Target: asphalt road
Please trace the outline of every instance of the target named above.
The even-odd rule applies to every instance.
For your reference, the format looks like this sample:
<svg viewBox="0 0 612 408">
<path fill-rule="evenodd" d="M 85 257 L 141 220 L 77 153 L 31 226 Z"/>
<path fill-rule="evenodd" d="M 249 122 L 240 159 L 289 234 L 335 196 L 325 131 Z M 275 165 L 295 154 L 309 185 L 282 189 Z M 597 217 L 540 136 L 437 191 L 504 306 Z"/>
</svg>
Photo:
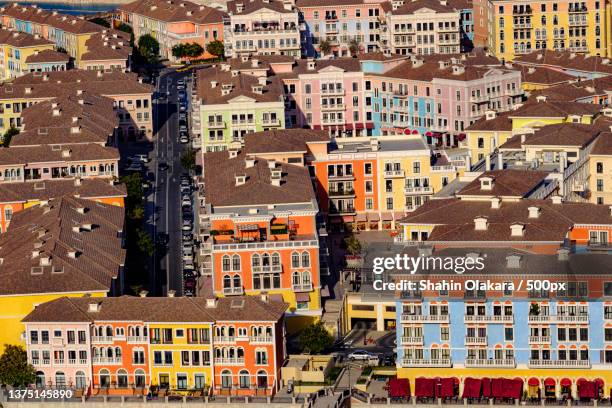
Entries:
<svg viewBox="0 0 612 408">
<path fill-rule="evenodd" d="M 178 141 L 178 91 L 176 87 L 176 81 L 188 74 L 172 72 L 160 75 L 156 91 L 162 95 L 168 93 L 167 98 L 157 99 L 156 126 L 156 133 L 154 143 L 154 149 L 151 155 L 152 159 L 148 165 L 148 170 L 154 174 L 154 192 L 151 198 L 152 202 L 151 213 L 149 219 L 155 236 L 159 233 L 167 233 L 169 237 L 169 243 L 166 249 L 156 247 L 153 262 L 154 264 L 150 287 L 154 288 L 156 294 L 166 295 L 168 290 L 174 290 L 177 296 L 181 296 L 183 287 L 181 241 L 180 176 L 184 171 L 179 160 L 185 147 Z M 162 162 L 168 164 L 168 169 L 164 171 L 160 170 L 158 165 Z"/>
</svg>

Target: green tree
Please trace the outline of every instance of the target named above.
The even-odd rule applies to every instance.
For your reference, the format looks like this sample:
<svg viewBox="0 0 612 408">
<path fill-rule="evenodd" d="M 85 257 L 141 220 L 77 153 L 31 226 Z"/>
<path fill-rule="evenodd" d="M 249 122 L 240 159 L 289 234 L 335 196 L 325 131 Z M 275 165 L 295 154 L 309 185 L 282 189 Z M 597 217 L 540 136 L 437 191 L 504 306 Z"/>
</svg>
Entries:
<svg viewBox="0 0 612 408">
<path fill-rule="evenodd" d="M 24 387 L 34 383 L 36 378 L 34 367 L 27 362 L 27 354 L 25 349 L 20 346 L 5 344 L 5 348 L 3 353 L 0 357 L 0 384 L 6 385 L 10 385 L 14 387 Z"/>
<path fill-rule="evenodd" d="M 13 137 L 19 134 L 21 132 L 15 127 L 11 126 L 4 134 L 2 138 L 2 145 L 5 147 L 9 147 L 11 141 Z"/>
<path fill-rule="evenodd" d="M 206 50 L 208 53 L 213 55 L 217 57 L 222 57 L 224 54 L 224 43 L 218 40 L 213 40 L 215 41 L 209 42 L 206 46 Z"/>
<path fill-rule="evenodd" d="M 200 56 L 204 53 L 204 49 L 200 44 L 193 42 L 194 43 L 187 44 L 185 48 L 186 48 L 186 54 L 187 56 L 192 58 L 196 58 Z"/>
<path fill-rule="evenodd" d="M 349 237 L 345 238 L 344 243 L 346 247 L 347 252 L 351 255 L 355 256 L 360 254 L 362 250 L 362 246 L 360 241 L 359 241 L 355 235 L 350 235 Z"/>
<path fill-rule="evenodd" d="M 186 170 L 190 171 L 195 169 L 196 154 L 195 150 L 190 148 L 181 156 L 181 164 Z"/>
<path fill-rule="evenodd" d="M 138 39 L 138 50 L 140 54 L 147 62 L 152 63 L 156 63 L 159 58 L 160 47 L 159 43 L 153 36 L 149 34 L 145 34 Z"/>
<path fill-rule="evenodd" d="M 120 23 L 117 27 L 118 30 L 128 33 L 133 34 L 133 30 L 132 27 L 124 23 Z"/>
<path fill-rule="evenodd" d="M 185 57 L 186 55 L 186 49 L 185 44 L 180 43 L 173 46 L 171 51 L 173 56 L 177 59 L 181 59 Z"/>
<path fill-rule="evenodd" d="M 319 48 L 320 50 L 322 55 L 329 54 L 331 51 L 331 43 L 326 39 L 322 39 L 319 43 Z"/>
<path fill-rule="evenodd" d="M 96 24 L 100 25 L 107 28 L 110 28 L 110 23 L 106 20 L 103 18 L 98 17 L 94 18 L 89 20 L 89 21 Z"/>
<path fill-rule="evenodd" d="M 352 38 L 349 42 L 349 51 L 352 56 L 356 56 L 359 52 L 360 48 L 360 44 L 358 40 L 356 38 Z"/>
<path fill-rule="evenodd" d="M 322 352 L 333 344 L 333 337 L 325 327 L 322 320 L 307 327 L 299 334 L 299 343 L 301 348 L 311 354 L 318 354 Z"/>
<path fill-rule="evenodd" d="M 137 244 L 138 248 L 143 254 L 148 256 L 152 256 L 154 252 L 154 243 L 149 233 L 141 229 L 137 229 Z"/>
</svg>

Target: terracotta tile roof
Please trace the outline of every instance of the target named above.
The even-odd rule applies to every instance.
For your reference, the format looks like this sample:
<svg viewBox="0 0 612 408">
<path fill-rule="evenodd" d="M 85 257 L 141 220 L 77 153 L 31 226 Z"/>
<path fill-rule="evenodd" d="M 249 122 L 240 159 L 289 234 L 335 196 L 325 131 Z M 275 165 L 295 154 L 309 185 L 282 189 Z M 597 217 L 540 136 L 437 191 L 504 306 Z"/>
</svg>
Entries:
<svg viewBox="0 0 612 408">
<path fill-rule="evenodd" d="M 612 155 L 612 133 L 608 132 L 604 132 L 599 135 L 590 153 L 592 155 Z"/>
<path fill-rule="evenodd" d="M 381 52 L 369 52 L 365 53 L 361 53 L 356 56 L 361 61 L 389 61 L 398 59 L 406 59 L 411 57 L 404 55 L 386 55 Z"/>
<path fill-rule="evenodd" d="M 324 130 L 319 130 L 299 129 L 292 129 L 274 130 L 252 133 L 250 133 L 245 136 L 244 150 L 247 155 L 255 155 L 259 153 L 284 152 L 308 152 L 307 143 L 312 142 L 322 142 L 330 140 L 328 132 Z"/>
<path fill-rule="evenodd" d="M 89 143 L 85 144 L 53 145 L 46 145 L 15 147 L 0 149 L 0 165 L 30 165 L 36 163 L 56 163 L 94 161 L 108 160 L 113 161 L 119 160 L 119 153 L 118 149 L 111 147 L 107 147 L 94 143 Z"/>
<path fill-rule="evenodd" d="M 564 83 L 541 90 L 535 90 L 530 93 L 530 99 L 536 99 L 536 97 L 540 95 L 544 96 L 551 101 L 570 101 L 575 102 L 581 99 L 592 97 L 600 93 L 593 89 L 589 88 L 577 83 Z"/>
<path fill-rule="evenodd" d="M 486 171 L 476 179 L 468 184 L 456 194 L 459 196 L 481 196 L 504 197 L 508 196 L 519 197 L 525 197 L 544 181 L 549 172 L 525 170 L 506 169 L 500 170 Z M 489 177 L 493 179 L 493 187 L 489 190 L 481 189 L 481 179 L 485 177 Z"/>
<path fill-rule="evenodd" d="M 500 241 L 563 242 L 568 231 L 576 224 L 612 224 L 609 207 L 588 203 L 570 203 L 554 204 L 549 200 L 537 200 L 525 199 L 514 202 L 502 202 L 500 208 L 494 209 L 489 201 L 473 201 L 463 200 L 453 199 L 430 200 L 401 220 L 402 223 L 413 224 L 434 224 L 435 226 L 428 240 L 440 242 L 449 241 L 460 241 L 489 242 Z M 524 236 L 511 236 L 510 226 L 516 223 L 524 224 Z M 478 217 L 486 217 L 488 222 L 488 228 L 484 230 L 475 230 L 474 220 Z M 538 207 L 540 210 L 538 218 L 529 218 L 529 207 Z"/>
<path fill-rule="evenodd" d="M 467 66 L 496 66 L 503 68 L 501 61 L 494 56 L 486 53 L 481 49 L 475 49 L 469 53 L 447 54 L 440 54 L 420 55 L 417 57 L 425 62 L 434 62 L 438 63 L 439 60 L 448 61 L 455 64 L 459 64 Z"/>
<path fill-rule="evenodd" d="M 33 54 L 29 55 L 26 59 L 26 63 L 30 64 L 31 63 L 61 62 L 68 63 L 71 57 L 67 54 L 53 50 L 44 50 L 42 51 L 37 51 Z"/>
<path fill-rule="evenodd" d="M 94 298 L 86 298 L 64 297 L 39 305 L 27 316 L 22 321 L 27 322 L 84 322 L 107 321 L 123 321 L 128 320 L 154 323 L 171 322 L 207 322 L 244 321 L 251 322 L 255 321 L 278 322 L 282 317 L 288 305 L 283 302 L 275 301 L 271 299 L 266 301 L 254 296 L 230 297 L 215 299 L 215 304 L 209 307 L 207 298 L 171 297 L 136 297 L 122 296 L 120 297 Z M 92 303 L 96 305 L 95 311 L 89 307 Z"/>
<path fill-rule="evenodd" d="M 7 232 L 0 236 L 0 258 L 4 259 L 0 267 L 0 294 L 55 293 L 83 291 L 108 291 L 124 263 L 125 254 L 119 232 L 123 230 L 124 220 L 124 208 L 68 196 L 63 196 L 49 201 L 48 205 L 31 207 L 14 214 Z"/>
<path fill-rule="evenodd" d="M 8 183 L 0 183 L 0 203 L 22 202 L 44 200 L 59 198 L 65 195 L 70 195 L 86 199 L 92 199 L 111 197 L 127 197 L 125 185 L 121 184 L 116 184 L 111 181 L 99 178 L 86 178 L 80 180 L 60 179 L 56 179 L 40 181 Z"/>
<path fill-rule="evenodd" d="M 588 72 L 600 72 L 612 74 L 612 65 L 609 60 L 601 57 L 550 50 L 539 50 L 526 55 L 515 56 L 515 62 L 532 64 L 554 66 L 566 69 L 578 70 Z"/>
<path fill-rule="evenodd" d="M 333 7 L 347 5 L 355 5 L 366 4 L 366 0 L 330 0 L 332 1 L 326 0 L 296 0 L 296 5 L 298 8 L 315 7 Z M 372 3 L 372 5 L 376 5 L 378 3 Z"/>
<path fill-rule="evenodd" d="M 287 9 L 284 6 L 282 1 L 274 0 L 232 0 L 227 2 L 227 9 L 230 14 L 237 15 L 247 15 L 260 10 L 266 9 L 280 13 L 296 13 L 296 11 L 291 8 Z M 241 9 L 241 11 L 237 10 Z"/>
<path fill-rule="evenodd" d="M 535 68 L 533 67 L 519 66 L 518 66 L 521 71 L 522 81 L 525 82 L 546 85 L 554 85 L 562 83 L 567 83 L 571 81 L 575 81 L 576 77 L 557 70 L 541 67 Z"/>
<path fill-rule="evenodd" d="M 499 67 L 493 67 L 470 65 L 453 64 L 448 60 L 439 60 L 438 62 L 406 61 L 394 68 L 379 76 L 430 82 L 435 78 L 463 81 L 469 81 L 483 78 L 494 70 L 501 75 L 514 75 L 515 71 Z M 446 62 L 444 65 L 442 61 Z"/>
<path fill-rule="evenodd" d="M 38 35 L 34 35 L 22 32 L 9 30 L 5 29 L 0 29 L 0 44 L 5 44 L 10 45 L 17 48 L 22 47 L 32 47 L 46 45 L 53 45 L 54 43 L 41 37 Z"/>
<path fill-rule="evenodd" d="M 516 110 L 512 111 L 509 116 L 510 118 L 517 117 L 537 118 L 542 117 L 548 118 L 555 117 L 567 117 L 571 115 L 595 115 L 600 112 L 601 107 L 592 104 L 566 101 L 545 101 L 541 102 L 530 100 L 528 102 Z"/>
<path fill-rule="evenodd" d="M 20 20 L 33 22 L 39 24 L 54 27 L 66 32 L 76 34 L 82 34 L 95 33 L 103 30 L 104 27 L 88 21 L 82 18 L 56 12 L 52 12 L 44 10 L 35 6 L 27 6 L 16 3 L 12 3 L 0 8 L 0 15 L 6 15 Z"/>
<path fill-rule="evenodd" d="M 437 0 L 414 0 L 405 2 L 402 6 L 390 12 L 394 15 L 413 14 L 418 11 L 424 9 L 428 9 L 433 11 L 436 13 L 451 13 L 457 11 L 454 7 L 449 4 L 444 4 Z"/>
<path fill-rule="evenodd" d="M 512 121 L 509 117 L 511 112 L 503 112 L 501 113 L 496 113 L 496 116 L 492 119 L 488 119 L 484 116 L 465 129 L 467 131 L 512 131 Z"/>
<path fill-rule="evenodd" d="M 309 174 L 306 168 L 283 163 L 276 163 L 276 169 L 281 171 L 281 182 L 280 186 L 273 185 L 271 180 L 272 174 L 266 160 L 257 159 L 252 167 L 246 168 L 246 153 L 242 151 L 238 152 L 237 157 L 230 159 L 228 151 L 204 153 L 204 177 L 207 199 L 213 206 L 229 206 L 236 205 L 243 206 L 273 204 L 300 203 L 307 203 L 315 198 Z M 246 183 L 237 186 L 235 176 L 246 175 Z"/>
<path fill-rule="evenodd" d="M 221 24 L 226 13 L 216 9 L 185 0 L 181 1 L 177 0 L 138 0 L 127 4 L 119 5 L 118 10 L 145 16 L 151 19 L 167 22 L 190 22 L 198 24 L 211 24 L 216 23 Z"/>
<path fill-rule="evenodd" d="M 297 78 L 302 74 L 309 74 L 322 72 L 324 70 L 328 71 L 330 67 L 334 67 L 346 72 L 355 72 L 360 73 L 362 72 L 360 60 L 359 58 L 345 57 L 340 58 L 328 59 L 320 59 L 314 60 L 315 65 L 313 70 L 308 68 L 308 59 L 301 59 L 295 60 L 291 73 L 285 73 L 277 75 L 283 78 Z"/>
<path fill-rule="evenodd" d="M 266 71 L 270 69 L 271 64 L 288 63 L 294 64 L 295 58 L 291 56 L 279 55 L 272 55 L 266 56 L 262 55 L 258 55 L 250 58 L 234 58 L 228 59 L 225 63 L 219 64 L 222 65 L 229 64 L 230 69 L 251 71 L 254 70 L 264 70 Z"/>
<path fill-rule="evenodd" d="M 529 134 L 522 145 L 527 146 L 556 145 L 554 146 L 574 146 L 582 148 L 589 144 L 598 136 L 601 131 L 600 129 L 592 125 L 572 123 L 562 123 L 543 126 L 536 130 L 534 134 Z"/>
<path fill-rule="evenodd" d="M 86 61 L 117 60 L 127 60 L 132 53 L 132 49 L 130 46 L 130 35 L 120 30 L 106 29 L 104 31 L 90 37 L 86 42 L 87 51 L 82 55 L 81 60 Z"/>
<path fill-rule="evenodd" d="M 472 0 L 447 0 L 448 5 L 452 7 L 457 10 L 464 10 L 471 9 L 473 8 L 473 4 Z"/>
<path fill-rule="evenodd" d="M 279 78 L 274 76 L 266 78 L 266 84 L 263 86 L 262 93 L 255 93 L 252 88 L 260 86 L 260 78 L 251 75 L 238 73 L 233 74 L 231 70 L 223 70 L 219 67 L 214 66 L 209 68 L 202 69 L 197 71 L 198 78 L 197 93 L 203 104 L 218 104 L 227 103 L 238 96 L 245 96 L 253 99 L 258 102 L 274 102 L 281 101 L 283 93 L 282 85 Z M 225 92 L 223 87 L 229 87 L 229 91 Z"/>
</svg>

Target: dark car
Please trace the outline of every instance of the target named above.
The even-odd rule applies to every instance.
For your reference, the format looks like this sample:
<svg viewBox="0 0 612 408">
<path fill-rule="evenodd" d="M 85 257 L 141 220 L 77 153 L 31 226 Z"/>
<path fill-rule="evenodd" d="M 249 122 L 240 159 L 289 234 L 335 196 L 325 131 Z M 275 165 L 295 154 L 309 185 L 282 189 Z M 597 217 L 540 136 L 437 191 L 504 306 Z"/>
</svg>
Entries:
<svg viewBox="0 0 612 408">
<path fill-rule="evenodd" d="M 158 168 L 160 171 L 164 171 L 168 170 L 169 167 L 167 163 L 165 162 L 159 162 L 158 164 Z"/>
<path fill-rule="evenodd" d="M 156 243 L 161 246 L 165 246 L 168 244 L 169 240 L 169 235 L 166 233 L 161 232 L 157 234 Z"/>
</svg>

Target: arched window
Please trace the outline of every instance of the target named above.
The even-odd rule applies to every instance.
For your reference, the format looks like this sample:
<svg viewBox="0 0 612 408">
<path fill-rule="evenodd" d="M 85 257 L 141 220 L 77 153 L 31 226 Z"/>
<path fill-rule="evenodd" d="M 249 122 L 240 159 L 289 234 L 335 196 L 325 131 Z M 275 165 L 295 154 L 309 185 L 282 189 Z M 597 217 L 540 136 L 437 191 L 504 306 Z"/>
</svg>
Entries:
<svg viewBox="0 0 612 408">
<path fill-rule="evenodd" d="M 303 252 L 301 258 L 302 258 L 301 262 L 301 266 L 304 268 L 310 267 L 310 254 L 307 252 Z"/>
<path fill-rule="evenodd" d="M 100 352 L 98 348 L 93 348 L 93 357 L 95 358 L 99 358 L 100 356 Z"/>
<path fill-rule="evenodd" d="M 237 350 L 237 358 L 239 359 L 244 358 L 244 349 L 241 347 L 240 346 Z"/>
<path fill-rule="evenodd" d="M 35 384 L 36 388 L 41 388 L 45 387 L 45 376 L 44 372 L 40 371 L 37 371 L 36 373 L 36 377 Z"/>
<path fill-rule="evenodd" d="M 107 326 L 106 329 L 106 336 L 108 337 L 112 337 L 113 335 L 113 331 L 111 326 Z"/>
<path fill-rule="evenodd" d="M 233 287 L 236 288 L 240 288 L 242 286 L 241 281 L 241 277 L 239 275 L 235 275 L 233 278 Z"/>
<path fill-rule="evenodd" d="M 246 389 L 250 388 L 250 376 L 248 371 L 246 370 L 241 370 L 239 373 L 239 387 L 242 389 Z"/>
<path fill-rule="evenodd" d="M 241 269 L 241 265 L 240 256 L 236 254 L 232 256 L 232 270 L 235 271 L 240 271 Z"/>
<path fill-rule="evenodd" d="M 222 259 L 222 269 L 225 273 L 225 271 L 230 271 L 231 269 L 230 259 L 229 255 L 224 255 Z"/>
<path fill-rule="evenodd" d="M 270 266 L 270 258 L 269 254 L 265 253 L 262 256 L 262 266 Z"/>
<path fill-rule="evenodd" d="M 117 386 L 120 388 L 127 388 L 128 384 L 128 375 L 126 370 L 124 369 L 120 369 L 117 373 Z"/>
<path fill-rule="evenodd" d="M 228 337 L 235 337 L 235 328 L 232 326 L 231 325 L 228 329 Z"/>
<path fill-rule="evenodd" d="M 59 371 L 55 373 L 55 386 L 58 388 L 65 388 L 66 386 L 66 378 L 64 372 L 60 371 Z"/>
<path fill-rule="evenodd" d="M 268 386 L 268 378 L 267 373 L 265 370 L 261 370 L 257 372 L 257 388 L 267 388 Z"/>
<path fill-rule="evenodd" d="M 120 347 L 116 347 L 115 350 L 115 357 L 120 358 L 121 358 L 122 354 L 121 348 Z"/>
<path fill-rule="evenodd" d="M 309 271 L 304 271 L 302 274 L 302 284 L 307 285 L 311 284 L 311 276 Z"/>
<path fill-rule="evenodd" d="M 232 375 L 230 371 L 228 370 L 224 370 L 221 374 L 221 387 L 225 389 L 227 389 L 231 388 L 232 382 Z"/>
<path fill-rule="evenodd" d="M 280 255 L 278 253 L 274 253 L 272 256 L 272 265 L 275 266 L 280 266 Z"/>
<path fill-rule="evenodd" d="M 108 347 L 106 350 L 106 357 L 111 358 L 113 357 L 113 351 L 112 347 Z"/>
<path fill-rule="evenodd" d="M 102 388 L 108 388 L 110 385 L 110 374 L 108 370 L 106 369 L 101 369 L 99 372 L 99 386 Z"/>
<path fill-rule="evenodd" d="M 225 275 L 223 278 L 223 287 L 226 288 L 231 288 L 231 279 L 229 275 Z"/>
<path fill-rule="evenodd" d="M 299 285 L 300 283 L 300 276 L 299 272 L 295 271 L 297 272 L 293 272 L 292 277 L 292 284 L 295 285 Z"/>
<path fill-rule="evenodd" d="M 76 388 L 79 389 L 85 389 L 87 386 L 86 377 L 84 372 L 82 371 L 77 371 L 75 374 L 75 380 Z"/>
<path fill-rule="evenodd" d="M 261 266 L 261 257 L 257 254 L 253 254 L 251 260 L 253 269 Z"/>
<path fill-rule="evenodd" d="M 291 262 L 292 268 L 299 268 L 300 264 L 300 257 L 298 253 L 296 252 L 292 252 L 291 258 Z"/>
<path fill-rule="evenodd" d="M 146 376 L 144 370 L 138 368 L 135 372 L 135 383 L 136 387 L 145 387 L 146 383 Z"/>
</svg>

